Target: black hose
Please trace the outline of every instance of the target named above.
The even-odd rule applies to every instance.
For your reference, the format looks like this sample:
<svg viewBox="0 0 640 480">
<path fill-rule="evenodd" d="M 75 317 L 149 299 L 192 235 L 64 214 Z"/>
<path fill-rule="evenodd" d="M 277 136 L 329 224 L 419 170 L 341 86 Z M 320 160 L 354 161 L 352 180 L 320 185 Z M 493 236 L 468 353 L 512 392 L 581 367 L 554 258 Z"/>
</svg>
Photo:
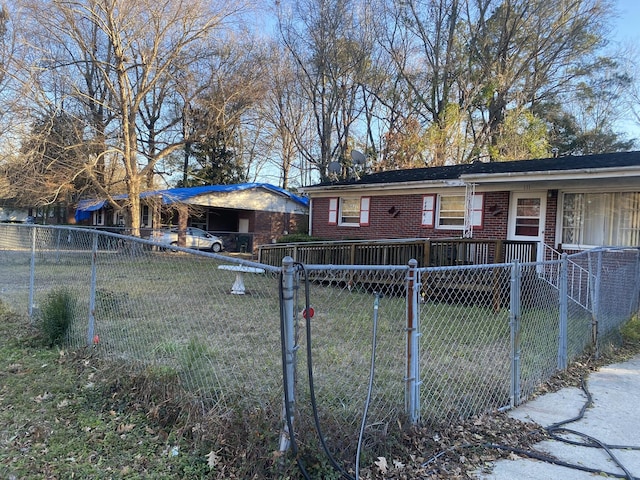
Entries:
<svg viewBox="0 0 640 480">
<path fill-rule="evenodd" d="M 512 452 L 521 455 L 561 466 L 591 473 L 602 474 L 610 477 L 621 478 L 629 480 L 640 480 L 631 473 L 614 454 L 613 450 L 621 449 L 634 450 L 640 450 L 639 446 L 609 445 L 589 435 L 565 427 L 563 426 L 582 419 L 586 411 L 593 403 L 592 396 L 587 387 L 584 378 L 581 381 L 581 388 L 587 397 L 587 401 L 583 405 L 578 415 L 569 419 L 558 422 L 544 428 L 551 438 L 568 444 L 586 447 L 602 448 L 612 460 L 625 474 L 620 474 L 604 471 L 600 469 L 592 468 L 559 460 L 539 452 L 495 444 L 484 444 L 485 447 L 493 448 Z M 588 442 L 580 442 L 564 438 L 560 434 L 565 433 L 584 438 Z"/>
<path fill-rule="evenodd" d="M 348 474 L 340 464 L 335 459 L 329 450 L 321 428 L 318 412 L 317 403 L 315 392 L 312 358 L 311 325 L 310 304 L 310 282 L 304 265 L 300 263 L 294 263 L 304 273 L 305 287 L 305 310 L 306 342 L 307 362 L 308 378 L 310 393 L 310 398 L 314 420 L 315 427 L 318 435 L 319 440 L 326 455 L 333 468 L 348 480 L 355 480 L 355 478 Z"/>
<path fill-rule="evenodd" d="M 574 445 L 602 448 L 612 460 L 625 474 L 622 478 L 626 478 L 630 480 L 634 480 L 634 476 L 631 473 L 613 453 L 614 446 L 608 445 L 593 437 L 577 431 L 565 428 L 564 425 L 583 419 L 586 410 L 593 404 L 592 396 L 586 385 L 586 381 L 582 377 L 581 382 L 581 388 L 587 397 L 587 401 L 583 405 L 577 416 L 567 420 L 555 423 L 545 428 L 546 432 L 555 440 Z M 567 433 L 587 439 L 589 442 L 582 443 L 566 439 L 560 436 L 559 433 Z"/>
<path fill-rule="evenodd" d="M 362 442 L 363 440 L 369 405 L 370 405 L 375 373 L 375 362 L 377 346 L 377 335 L 378 313 L 378 309 L 380 294 L 376 292 L 375 295 L 373 320 L 372 333 L 372 343 L 371 360 L 369 380 L 362 420 L 360 432 L 358 440 L 355 463 L 355 479 L 359 480 L 359 462 Z"/>
<path fill-rule="evenodd" d="M 603 474 L 607 477 L 628 479 L 629 480 L 640 480 L 636 477 L 609 472 L 594 468 L 586 467 L 578 464 L 574 464 L 560 460 L 542 453 L 530 450 L 516 448 L 498 444 L 484 444 L 485 447 L 497 449 L 511 452 L 548 463 L 590 473 Z"/>
</svg>

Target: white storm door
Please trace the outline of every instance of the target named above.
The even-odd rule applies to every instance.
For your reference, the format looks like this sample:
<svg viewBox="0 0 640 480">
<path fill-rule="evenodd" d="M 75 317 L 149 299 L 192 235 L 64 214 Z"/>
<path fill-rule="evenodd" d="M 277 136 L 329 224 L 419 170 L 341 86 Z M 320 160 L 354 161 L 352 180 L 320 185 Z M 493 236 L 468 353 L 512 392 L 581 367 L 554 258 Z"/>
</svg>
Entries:
<svg viewBox="0 0 640 480">
<path fill-rule="evenodd" d="M 538 242 L 537 253 L 538 261 L 542 260 L 545 231 L 546 205 L 546 192 L 513 192 L 511 198 L 508 222 L 508 240 L 534 241 Z"/>
</svg>

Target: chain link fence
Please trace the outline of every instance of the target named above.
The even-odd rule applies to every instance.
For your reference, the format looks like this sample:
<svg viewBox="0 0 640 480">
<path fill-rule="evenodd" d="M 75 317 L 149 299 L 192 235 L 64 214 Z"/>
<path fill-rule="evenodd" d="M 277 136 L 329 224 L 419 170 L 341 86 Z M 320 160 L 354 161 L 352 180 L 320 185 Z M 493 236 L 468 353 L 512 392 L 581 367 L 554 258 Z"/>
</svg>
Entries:
<svg viewBox="0 0 640 480">
<path fill-rule="evenodd" d="M 223 269 L 240 265 L 234 258 L 173 248 L 163 248 L 151 242 L 115 234 L 72 228 L 7 225 L 2 227 L 0 293 L 2 301 L 18 310 L 29 311 L 35 322 L 41 304 L 52 291 L 63 288 L 74 297 L 74 320 L 67 340 L 71 348 L 90 346 L 103 355 L 146 368 L 161 368 L 164 374 L 175 374 L 182 385 L 209 405 L 225 410 L 246 406 L 280 408 L 282 392 L 282 371 L 279 352 L 278 268 L 262 266 L 242 275 L 246 294 L 230 294 L 239 272 Z"/>
<path fill-rule="evenodd" d="M 531 396 L 537 386 L 590 347 L 598 351 L 619 339 L 619 326 L 638 313 L 640 297 L 640 251 L 636 249 L 598 249 L 545 262 L 417 268 L 416 264 L 391 266 L 302 265 L 294 262 L 272 267 L 215 254 L 159 246 L 150 241 L 80 228 L 0 225 L 0 300 L 17 310 L 28 311 L 34 320 L 47 294 L 64 286 L 75 297 L 74 320 L 68 339 L 70 348 L 89 346 L 105 356 L 143 368 L 154 368 L 176 377 L 181 384 L 217 412 L 267 410 L 280 419 L 285 394 L 295 436 L 284 425 L 279 448 L 286 449 L 294 438 L 302 448 L 319 449 L 318 439 L 337 459 L 353 459 L 358 444 L 375 457 L 406 424 L 418 422 L 437 424 L 449 423 L 481 413 L 515 406 Z M 280 432 L 282 421 L 270 428 Z"/>
</svg>

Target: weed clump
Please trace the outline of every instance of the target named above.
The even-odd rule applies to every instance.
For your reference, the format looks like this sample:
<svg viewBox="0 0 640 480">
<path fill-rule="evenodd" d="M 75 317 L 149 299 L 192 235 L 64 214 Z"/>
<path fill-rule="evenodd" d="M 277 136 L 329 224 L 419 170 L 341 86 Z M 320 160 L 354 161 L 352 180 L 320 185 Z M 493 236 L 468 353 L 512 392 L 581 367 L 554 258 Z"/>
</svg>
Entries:
<svg viewBox="0 0 640 480">
<path fill-rule="evenodd" d="M 38 326 L 45 342 L 48 346 L 61 345 L 66 337 L 72 321 L 76 301 L 72 294 L 66 288 L 59 288 L 48 293 L 40 309 Z"/>
<path fill-rule="evenodd" d="M 625 324 L 621 327 L 621 333 L 624 341 L 627 345 L 636 347 L 640 347 L 640 316 L 635 316 Z"/>
</svg>

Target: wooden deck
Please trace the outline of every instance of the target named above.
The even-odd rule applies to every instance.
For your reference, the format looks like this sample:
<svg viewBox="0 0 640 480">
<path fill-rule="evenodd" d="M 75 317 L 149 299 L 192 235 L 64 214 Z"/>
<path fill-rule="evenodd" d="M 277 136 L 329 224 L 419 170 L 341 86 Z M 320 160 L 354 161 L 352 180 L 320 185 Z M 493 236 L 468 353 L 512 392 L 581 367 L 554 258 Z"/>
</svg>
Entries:
<svg viewBox="0 0 640 480">
<path fill-rule="evenodd" d="M 416 259 L 419 267 L 434 267 L 472 265 L 491 265 L 509 263 L 515 260 L 522 262 L 535 262 L 537 255 L 537 242 L 499 240 L 457 239 L 427 239 L 360 241 L 343 241 L 276 244 L 260 246 L 258 252 L 258 262 L 280 267 L 283 257 L 289 256 L 298 262 L 309 265 L 393 265 L 406 266 L 411 259 Z M 473 304 L 491 305 L 495 311 L 508 305 L 509 281 L 508 269 L 464 269 L 456 272 L 434 271 L 423 275 L 420 295 L 424 301 L 460 301 Z M 404 276 L 400 279 L 398 271 L 383 275 L 365 271 L 341 271 L 333 269 L 329 271 L 313 271 L 309 276 L 314 282 L 374 289 L 384 289 L 385 293 L 399 293 L 404 291 Z"/>
<path fill-rule="evenodd" d="M 285 256 L 291 256 L 295 261 L 306 264 L 323 265 L 407 265 L 410 259 L 417 259 L 419 267 L 493 264 L 510 262 L 517 260 L 524 262 L 532 262 L 536 260 L 537 250 L 537 242 L 529 242 L 504 240 L 450 239 L 397 239 L 369 241 L 341 241 L 307 242 L 263 245 L 258 248 L 258 262 L 280 267 Z"/>
</svg>

